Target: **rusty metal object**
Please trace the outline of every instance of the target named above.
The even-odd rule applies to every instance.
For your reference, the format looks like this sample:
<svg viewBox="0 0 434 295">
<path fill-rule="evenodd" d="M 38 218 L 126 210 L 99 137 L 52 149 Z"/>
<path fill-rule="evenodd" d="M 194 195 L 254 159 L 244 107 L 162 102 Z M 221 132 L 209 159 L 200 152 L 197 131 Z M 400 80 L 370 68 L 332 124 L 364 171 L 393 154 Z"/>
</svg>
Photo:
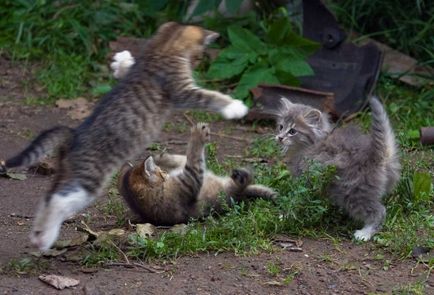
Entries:
<svg viewBox="0 0 434 295">
<path fill-rule="evenodd" d="M 420 130 L 420 140 L 421 144 L 427 145 L 434 144 L 434 127 L 421 127 Z"/>
<path fill-rule="evenodd" d="M 272 119 L 273 117 L 270 113 L 279 110 L 281 107 L 280 97 L 284 97 L 295 103 L 301 103 L 310 105 L 322 111 L 329 113 L 334 117 L 338 117 L 334 107 L 334 94 L 329 92 L 324 92 L 301 88 L 281 85 L 272 85 L 262 84 L 257 87 L 252 89 L 251 91 L 253 95 L 254 105 L 250 110 L 246 118 L 247 120 L 268 119 Z"/>
<path fill-rule="evenodd" d="M 347 35 L 338 24 L 334 16 L 320 0 L 303 0 L 303 33 L 304 37 L 311 39 L 320 43 L 323 46 L 314 54 L 308 58 L 308 62 L 314 71 L 315 75 L 300 78 L 302 87 L 319 91 L 330 92 L 335 93 L 335 110 L 339 116 L 347 116 L 358 111 L 367 104 L 367 99 L 374 89 L 380 71 L 382 60 L 382 53 L 375 44 L 371 43 L 361 46 L 346 41 Z"/>
</svg>

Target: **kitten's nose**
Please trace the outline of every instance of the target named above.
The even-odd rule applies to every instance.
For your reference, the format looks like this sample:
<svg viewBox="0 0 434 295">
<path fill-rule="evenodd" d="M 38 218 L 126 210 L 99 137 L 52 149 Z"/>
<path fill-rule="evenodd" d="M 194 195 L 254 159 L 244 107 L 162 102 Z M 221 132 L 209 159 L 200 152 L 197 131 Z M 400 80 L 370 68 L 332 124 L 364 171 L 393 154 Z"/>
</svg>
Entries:
<svg viewBox="0 0 434 295">
<path fill-rule="evenodd" d="M 283 141 L 283 137 L 279 136 L 276 136 L 276 139 L 280 142 L 282 142 Z"/>
</svg>

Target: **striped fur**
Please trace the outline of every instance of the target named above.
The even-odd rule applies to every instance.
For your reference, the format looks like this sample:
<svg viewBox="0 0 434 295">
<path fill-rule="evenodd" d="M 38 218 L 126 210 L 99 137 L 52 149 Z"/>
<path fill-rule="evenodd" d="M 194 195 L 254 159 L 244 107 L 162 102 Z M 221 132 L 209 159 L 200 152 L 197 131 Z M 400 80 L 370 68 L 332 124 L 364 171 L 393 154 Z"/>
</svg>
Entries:
<svg viewBox="0 0 434 295">
<path fill-rule="evenodd" d="M 203 217 L 213 212 L 222 212 L 225 203 L 230 206 L 233 201 L 237 202 L 250 199 L 259 198 L 271 199 L 275 198 L 275 192 L 268 188 L 263 186 L 251 184 L 253 177 L 250 171 L 243 169 L 235 169 L 230 177 L 217 176 L 206 170 L 205 163 L 204 146 L 209 136 L 209 127 L 205 124 L 199 124 L 192 129 L 186 156 L 179 155 L 163 154 L 157 157 L 155 161 L 150 157 L 132 168 L 128 165 L 124 165 L 118 180 L 118 189 L 133 211 L 139 215 L 143 222 L 148 222 L 157 225 L 171 225 L 179 223 L 186 223 L 189 219 Z M 168 174 L 160 168 L 169 169 Z"/>
<path fill-rule="evenodd" d="M 289 166 L 294 175 L 298 175 L 307 169 L 309 162 L 313 160 L 326 165 L 334 165 L 337 169 L 337 177 L 329 187 L 328 192 L 331 200 L 346 211 L 352 218 L 364 222 L 365 226 L 354 234 L 356 239 L 368 240 L 380 229 L 386 213 L 386 209 L 381 202 L 381 196 L 392 191 L 400 178 L 400 166 L 395 138 L 386 113 L 382 105 L 377 98 L 373 97 L 370 101 L 372 113 L 372 123 L 370 135 L 363 134 L 355 125 L 332 130 L 326 115 L 308 105 L 294 104 L 287 101 L 282 104 L 282 110 L 277 116 L 278 133 L 276 139 L 291 156 Z"/>
<path fill-rule="evenodd" d="M 57 144 L 59 152 L 58 161 L 58 171 L 52 188 L 37 212 L 31 235 L 31 241 L 42 250 L 47 250 L 55 241 L 63 220 L 85 207 L 92 200 L 103 192 L 104 187 L 116 169 L 120 167 L 126 160 L 136 158 L 142 150 L 156 139 L 163 125 L 173 109 L 199 108 L 225 114 L 225 109 L 239 102 L 221 93 L 200 88 L 194 83 L 190 66 L 192 59 L 201 54 L 206 44 L 219 35 L 196 26 L 187 26 L 171 22 L 161 26 L 153 37 L 146 44 L 141 55 L 136 57 L 134 63 L 117 85 L 106 95 L 101 100 L 92 113 L 82 124 L 72 131 L 64 127 L 58 127 L 42 133 L 21 153 L 4 163 L 3 169 L 20 165 L 26 165 L 37 160 Z M 234 118 L 245 115 L 247 108 L 243 105 L 245 112 L 231 112 L 228 117 Z"/>
</svg>

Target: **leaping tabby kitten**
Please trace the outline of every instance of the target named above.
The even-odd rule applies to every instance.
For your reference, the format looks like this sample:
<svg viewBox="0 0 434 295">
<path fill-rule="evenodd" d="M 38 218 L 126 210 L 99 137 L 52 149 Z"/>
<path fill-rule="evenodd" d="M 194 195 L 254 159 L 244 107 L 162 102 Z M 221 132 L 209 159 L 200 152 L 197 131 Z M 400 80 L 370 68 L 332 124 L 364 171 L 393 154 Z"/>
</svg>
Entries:
<svg viewBox="0 0 434 295">
<path fill-rule="evenodd" d="M 247 107 L 240 102 L 226 95 L 198 87 L 193 80 L 190 65 L 190 58 L 201 54 L 205 46 L 217 38 L 219 34 L 191 25 L 182 25 L 172 22 L 161 25 L 156 34 L 147 43 L 141 56 L 137 56 L 134 64 L 123 79 L 101 100 L 92 113 L 81 125 L 74 129 L 61 126 L 44 131 L 22 152 L 2 163 L 0 171 L 10 167 L 27 166 L 33 164 L 46 154 L 58 149 L 58 171 L 53 185 L 48 195 L 41 203 L 37 212 L 30 237 L 33 244 L 41 250 L 48 250 L 57 238 L 63 221 L 88 205 L 100 194 L 113 172 L 127 160 L 134 158 L 149 144 L 156 139 L 172 109 L 199 108 L 219 112 L 227 119 L 243 117 L 247 112 Z"/>
<path fill-rule="evenodd" d="M 186 156 L 169 154 L 165 153 L 155 158 L 155 163 L 152 156 L 132 168 L 129 164 L 124 164 L 118 179 L 118 189 L 132 210 L 141 217 L 142 221 L 151 223 L 155 225 L 170 225 L 187 222 L 192 218 L 199 218 L 208 215 L 212 212 L 222 212 L 224 208 L 223 203 L 230 205 L 235 202 L 257 198 L 274 199 L 276 192 L 264 186 L 252 184 L 253 176 L 250 171 L 243 169 L 233 169 L 231 177 L 218 176 L 207 170 L 205 166 L 205 154 L 204 147 L 209 138 L 209 127 L 202 122 L 191 128 L 191 136 L 188 144 Z"/>
<path fill-rule="evenodd" d="M 290 154 L 290 168 L 294 174 L 298 175 L 307 168 L 309 161 L 314 160 L 326 165 L 335 165 L 337 169 L 337 177 L 329 186 L 328 193 L 332 201 L 347 212 L 352 218 L 364 222 L 364 227 L 354 233 L 354 238 L 367 241 L 380 229 L 387 211 L 381 202 L 381 198 L 385 193 L 390 193 L 400 178 L 400 166 L 397 147 L 393 131 L 386 113 L 380 101 L 372 96 L 370 103 L 372 114 L 372 124 L 370 134 L 364 134 L 356 125 L 332 130 L 327 115 L 314 108 L 306 105 L 293 103 L 282 97 L 282 109 L 277 115 L 278 132 L 276 139 Z"/>
</svg>

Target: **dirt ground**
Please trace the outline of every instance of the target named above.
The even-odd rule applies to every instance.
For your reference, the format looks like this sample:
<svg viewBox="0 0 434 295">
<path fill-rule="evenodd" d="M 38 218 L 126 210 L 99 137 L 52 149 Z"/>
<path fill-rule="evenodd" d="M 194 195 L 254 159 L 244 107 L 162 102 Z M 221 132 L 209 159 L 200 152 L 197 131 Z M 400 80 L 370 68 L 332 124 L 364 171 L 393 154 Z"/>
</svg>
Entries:
<svg viewBox="0 0 434 295">
<path fill-rule="evenodd" d="M 41 258 L 42 270 L 20 275 L 12 271 L 3 271 L 0 275 L 0 294 L 56 294 L 60 292 L 67 294 L 351 294 L 390 293 L 398 287 L 425 280 L 425 293 L 434 295 L 434 280 L 432 276 L 426 280 L 427 269 L 413 260 L 397 260 L 386 255 L 387 265 L 384 259 L 375 259 L 381 252 L 371 244 L 357 245 L 349 241 L 337 244 L 330 240 L 319 240 L 303 239 L 303 252 L 291 252 L 276 247 L 275 251 L 241 258 L 231 253 L 210 253 L 184 257 L 171 261 L 154 261 L 149 264 L 159 272 L 150 272 L 142 268 L 130 269 L 117 266 L 94 268 L 85 268 L 77 262 L 71 262 L 62 255 L 52 258 Z M 32 86 L 22 84 L 33 75 L 24 65 L 16 64 L 0 57 L 0 158 L 11 156 L 26 145 L 32 137 L 45 128 L 61 123 L 73 126 L 80 122 L 69 119 L 65 111 L 55 107 L 26 105 L 24 100 L 36 92 L 26 92 Z M 20 180 L 0 178 L 0 268 L 6 269 L 11 262 L 29 256 L 29 252 L 34 251 L 29 242 L 28 235 L 37 203 L 49 187 L 52 176 L 44 176 L 23 170 L 28 179 Z M 103 216 L 100 209 L 107 198 L 103 197 L 92 206 L 62 226 L 62 238 L 76 235 L 75 226 L 86 217 L 92 229 L 98 230 L 116 227 L 114 219 Z M 233 122 L 218 122 L 211 125 L 212 131 L 239 138 L 251 139 L 262 135 L 254 132 L 250 125 Z M 44 273 L 66 275 L 81 281 L 77 287 L 58 291 L 40 281 L 37 276 Z M 218 156 L 241 155 L 247 142 L 223 136 L 214 136 L 212 140 L 217 143 Z M 166 128 L 159 141 L 173 151 L 184 151 L 188 132 L 173 128 Z M 180 113 L 172 119 L 175 126 L 186 124 L 185 118 Z M 267 269 L 270 263 L 277 265 L 281 272 L 274 277 Z M 290 274 L 294 279 L 280 286 L 275 283 Z"/>
</svg>

